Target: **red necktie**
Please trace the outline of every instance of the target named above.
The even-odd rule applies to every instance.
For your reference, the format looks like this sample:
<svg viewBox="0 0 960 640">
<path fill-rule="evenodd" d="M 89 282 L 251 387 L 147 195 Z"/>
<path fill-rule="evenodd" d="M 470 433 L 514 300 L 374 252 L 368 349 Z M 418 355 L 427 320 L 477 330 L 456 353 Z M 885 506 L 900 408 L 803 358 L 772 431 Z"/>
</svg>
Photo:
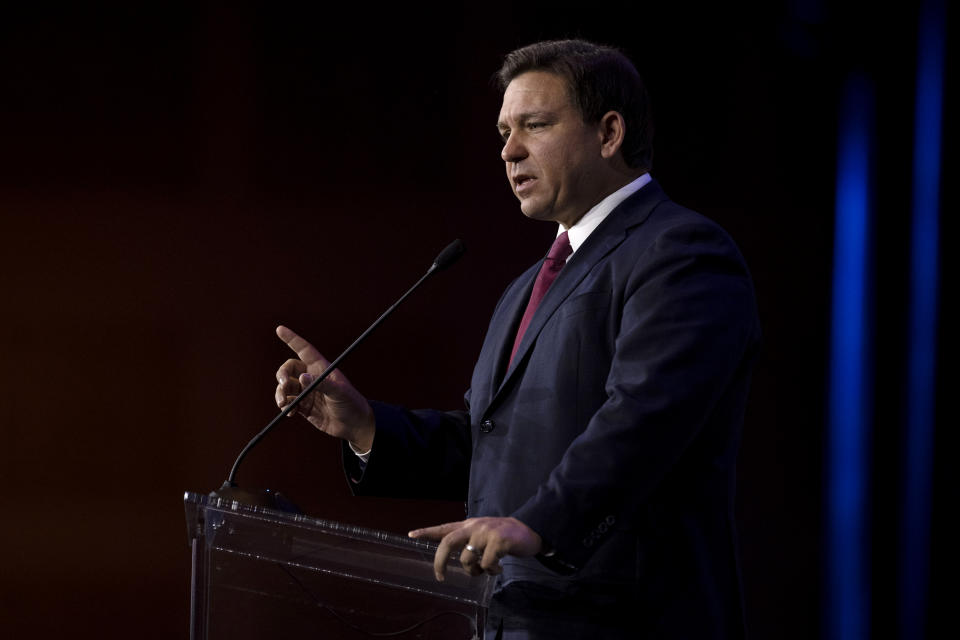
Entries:
<svg viewBox="0 0 960 640">
<path fill-rule="evenodd" d="M 517 332 L 510 360 L 511 364 L 525 332 L 531 321 L 538 306 L 553 282 L 565 264 L 572 251 L 566 230 L 555 239 L 536 278 L 529 301 Z"/>
</svg>

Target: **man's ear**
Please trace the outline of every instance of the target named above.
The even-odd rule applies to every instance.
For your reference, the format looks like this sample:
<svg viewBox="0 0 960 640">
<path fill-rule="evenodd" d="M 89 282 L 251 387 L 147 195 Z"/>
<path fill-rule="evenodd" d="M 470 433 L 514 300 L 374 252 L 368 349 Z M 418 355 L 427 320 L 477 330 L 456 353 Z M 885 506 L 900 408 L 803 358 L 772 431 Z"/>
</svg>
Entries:
<svg viewBox="0 0 960 640">
<path fill-rule="evenodd" d="M 598 127 L 601 145 L 601 156 L 608 159 L 611 158 L 619 152 L 622 146 L 625 135 L 625 121 L 622 115 L 616 111 L 609 111 L 601 117 Z"/>
</svg>

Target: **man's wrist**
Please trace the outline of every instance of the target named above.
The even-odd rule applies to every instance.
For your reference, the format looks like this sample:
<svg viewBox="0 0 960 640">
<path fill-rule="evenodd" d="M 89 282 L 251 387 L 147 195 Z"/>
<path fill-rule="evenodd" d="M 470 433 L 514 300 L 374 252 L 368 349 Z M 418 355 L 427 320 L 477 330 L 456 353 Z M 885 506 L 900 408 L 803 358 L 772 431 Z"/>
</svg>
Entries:
<svg viewBox="0 0 960 640">
<path fill-rule="evenodd" d="M 372 448 L 376 432 L 376 418 L 373 408 L 368 401 L 365 400 L 366 410 L 364 418 L 360 421 L 358 426 L 353 429 L 354 438 L 347 440 L 351 448 L 358 455 L 369 454 Z"/>
</svg>

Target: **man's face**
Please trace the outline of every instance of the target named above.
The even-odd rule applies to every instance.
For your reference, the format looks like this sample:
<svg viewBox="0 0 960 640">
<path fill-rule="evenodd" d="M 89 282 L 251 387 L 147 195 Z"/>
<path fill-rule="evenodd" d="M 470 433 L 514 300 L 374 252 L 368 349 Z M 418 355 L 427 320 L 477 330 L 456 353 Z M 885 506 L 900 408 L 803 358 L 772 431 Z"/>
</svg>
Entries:
<svg viewBox="0 0 960 640">
<path fill-rule="evenodd" d="M 603 168 L 600 127 L 585 123 L 579 111 L 572 101 L 563 78 L 550 72 L 532 71 L 521 74 L 513 79 L 506 88 L 497 126 L 504 141 L 501 155 L 506 164 L 507 177 L 525 215 L 533 219 L 554 221 L 570 227 L 603 197 L 600 174 Z"/>
</svg>

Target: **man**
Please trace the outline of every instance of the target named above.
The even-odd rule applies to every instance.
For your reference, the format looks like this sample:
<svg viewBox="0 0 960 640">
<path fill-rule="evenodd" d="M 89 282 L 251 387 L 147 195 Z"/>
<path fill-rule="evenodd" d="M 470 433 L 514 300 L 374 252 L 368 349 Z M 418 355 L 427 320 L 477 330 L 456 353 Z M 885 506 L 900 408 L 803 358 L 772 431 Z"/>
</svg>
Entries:
<svg viewBox="0 0 960 640">
<path fill-rule="evenodd" d="M 759 336 L 751 279 L 736 246 L 716 224 L 671 202 L 649 175 L 651 126 L 646 92 L 633 65 L 618 51 L 580 41 L 543 42 L 511 52 L 499 73 L 504 98 L 498 121 L 507 176 L 526 217 L 559 223 L 558 237 L 547 258 L 511 283 L 495 309 L 467 394 L 468 412 L 411 411 L 365 400 L 338 371 L 298 410 L 318 428 L 345 441 L 345 462 L 355 493 L 467 499 L 468 520 L 412 531 L 411 536 L 440 540 L 435 566 L 440 580 L 448 554 L 458 552 L 467 572 L 500 574 L 488 625 L 503 638 L 615 637 L 686 638 L 738 638 L 744 635 L 733 513 L 734 468 L 751 366 Z M 277 333 L 299 355 L 278 370 L 277 403 L 285 406 L 327 363 L 311 345 L 284 326 Z"/>
</svg>

